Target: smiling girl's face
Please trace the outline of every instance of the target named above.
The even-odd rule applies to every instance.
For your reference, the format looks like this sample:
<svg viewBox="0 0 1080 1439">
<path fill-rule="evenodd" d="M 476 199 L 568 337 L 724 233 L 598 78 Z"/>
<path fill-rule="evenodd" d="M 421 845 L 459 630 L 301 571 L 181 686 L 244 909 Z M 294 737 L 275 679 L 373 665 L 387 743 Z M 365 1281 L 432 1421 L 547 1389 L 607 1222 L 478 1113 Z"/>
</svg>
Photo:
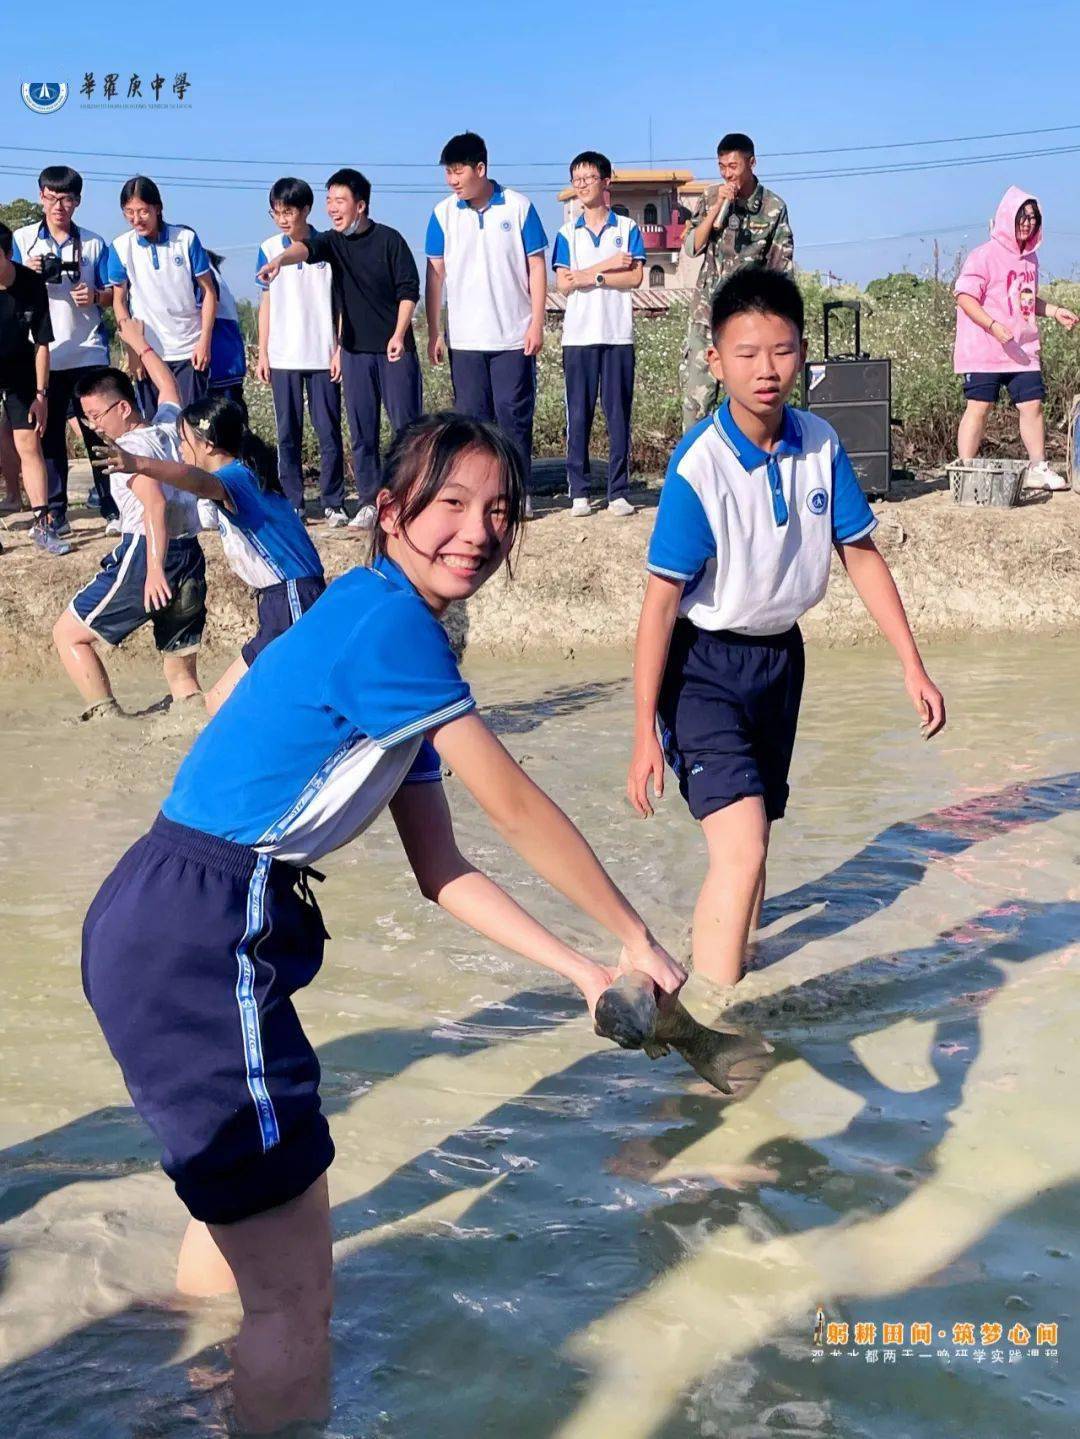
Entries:
<svg viewBox="0 0 1080 1439">
<path fill-rule="evenodd" d="M 477 447 L 463 451 L 429 504 L 401 530 L 398 526 L 398 507 L 388 490 L 379 494 L 379 523 L 386 536 L 386 553 L 401 568 L 435 613 L 442 613 L 452 601 L 471 597 L 505 560 L 512 540 L 508 526 L 509 502 L 504 472 L 496 456 Z"/>
</svg>

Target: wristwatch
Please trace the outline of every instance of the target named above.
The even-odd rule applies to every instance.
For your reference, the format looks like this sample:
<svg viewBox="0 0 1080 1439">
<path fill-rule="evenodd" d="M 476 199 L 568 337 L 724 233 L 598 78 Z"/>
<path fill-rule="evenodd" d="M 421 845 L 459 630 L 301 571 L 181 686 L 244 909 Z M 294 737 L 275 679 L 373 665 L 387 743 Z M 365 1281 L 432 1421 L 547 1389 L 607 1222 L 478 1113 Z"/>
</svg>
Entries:
<svg viewBox="0 0 1080 1439">
<path fill-rule="evenodd" d="M 596 275 L 595 280 L 595 284 L 598 286 L 604 286 L 606 282 L 604 274 L 601 272 Z"/>
</svg>

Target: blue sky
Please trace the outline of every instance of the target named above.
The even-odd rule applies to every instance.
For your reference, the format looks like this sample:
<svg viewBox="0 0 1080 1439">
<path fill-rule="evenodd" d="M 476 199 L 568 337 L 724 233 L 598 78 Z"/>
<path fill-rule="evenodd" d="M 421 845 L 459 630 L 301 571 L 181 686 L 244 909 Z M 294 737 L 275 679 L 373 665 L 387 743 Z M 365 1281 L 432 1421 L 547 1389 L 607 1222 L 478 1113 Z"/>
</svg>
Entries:
<svg viewBox="0 0 1080 1439">
<path fill-rule="evenodd" d="M 530 193 L 551 236 L 557 226 L 566 160 L 582 147 L 602 148 L 617 163 L 647 163 L 651 157 L 711 176 L 716 138 L 727 129 L 746 129 L 757 142 L 760 175 L 789 202 L 799 264 L 862 282 L 897 268 L 925 269 L 937 238 L 943 264 L 981 240 L 1003 188 L 1016 182 L 1040 195 L 1048 223 L 1043 264 L 1048 275 L 1080 274 L 1080 112 L 1071 58 L 1080 52 L 1080 5 L 1053 0 L 1022 8 L 990 0 L 974 6 L 916 0 L 904 6 L 780 3 L 738 11 L 625 3 L 607 10 L 516 6 L 482 0 L 454 7 L 419 0 L 375 14 L 370 6 L 324 2 L 279 21 L 265 5 L 231 4 L 191 24 L 184 13 L 156 5 L 137 33 L 107 36 L 92 6 L 51 3 L 0 56 L 0 198 L 36 194 L 36 171 L 50 160 L 68 160 L 89 177 L 80 219 L 110 239 L 124 227 L 117 200 L 121 181 L 139 169 L 160 181 L 170 216 L 194 225 L 207 245 L 227 252 L 227 274 L 238 294 L 250 294 L 255 247 L 271 230 L 264 189 L 281 173 L 302 174 L 316 190 L 316 224 L 324 179 L 337 164 L 356 164 L 374 183 L 373 214 L 398 228 L 419 252 L 429 209 L 444 191 L 436 157 L 446 136 L 469 127 L 486 135 L 495 177 Z M 82 109 L 78 88 L 88 70 L 100 86 L 107 71 L 143 78 L 188 72 L 190 109 Z M 797 172 L 1001 154 L 1010 157 L 982 165 L 875 176 L 796 179 Z M 1075 126 L 1018 138 L 811 156 L 779 153 Z M 74 93 L 57 114 L 36 116 L 20 100 L 21 82 L 66 79 Z M 1016 152 L 1076 146 L 1074 153 L 1015 158 Z"/>
</svg>

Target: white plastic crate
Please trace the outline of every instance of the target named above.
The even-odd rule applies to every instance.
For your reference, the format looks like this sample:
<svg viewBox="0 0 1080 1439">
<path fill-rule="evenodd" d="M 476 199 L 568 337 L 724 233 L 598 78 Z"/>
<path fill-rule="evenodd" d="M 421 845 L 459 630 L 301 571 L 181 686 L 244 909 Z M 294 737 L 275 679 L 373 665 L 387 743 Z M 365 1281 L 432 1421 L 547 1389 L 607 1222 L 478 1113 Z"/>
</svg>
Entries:
<svg viewBox="0 0 1080 1439">
<path fill-rule="evenodd" d="M 989 458 L 977 458 L 972 460 L 953 462 L 947 470 L 953 501 L 960 505 L 1011 507 L 1018 503 L 1027 460 Z"/>
</svg>

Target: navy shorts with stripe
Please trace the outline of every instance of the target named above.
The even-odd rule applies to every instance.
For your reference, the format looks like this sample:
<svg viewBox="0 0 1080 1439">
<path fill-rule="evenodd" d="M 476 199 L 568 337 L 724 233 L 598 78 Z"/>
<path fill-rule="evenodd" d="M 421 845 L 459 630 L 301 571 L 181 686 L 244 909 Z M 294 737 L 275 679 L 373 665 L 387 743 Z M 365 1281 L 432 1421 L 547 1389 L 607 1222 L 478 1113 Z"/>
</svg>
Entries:
<svg viewBox="0 0 1080 1439">
<path fill-rule="evenodd" d="M 776 636 L 749 636 L 727 631 L 706 631 L 681 618 L 675 625 L 658 703 L 664 752 L 694 817 L 699 820 L 745 797 L 762 796 L 768 821 L 783 817 L 789 793 L 788 776 L 794 746 L 804 675 L 803 643 L 798 626 Z"/>
<path fill-rule="evenodd" d="M 335 1153 L 319 1100 L 320 1065 L 294 1010 L 292 994 L 310 982 L 321 966 L 326 932 L 303 871 L 241 845 L 174 823 L 159 814 L 150 831 L 123 856 L 96 896 L 84 922 L 82 952 L 83 988 L 120 1068 L 135 1106 L 162 1146 L 162 1164 L 192 1216 L 210 1223 L 232 1223 L 281 1204 L 303 1193 L 329 1166 Z"/>
<path fill-rule="evenodd" d="M 256 634 L 242 646 L 241 654 L 249 668 L 256 658 L 272 641 L 291 627 L 315 602 L 325 590 L 326 582 L 322 575 L 283 581 L 259 590 L 257 594 L 258 626 Z"/>
<path fill-rule="evenodd" d="M 69 608 L 98 637 L 115 647 L 146 622 L 152 623 L 156 648 L 164 654 L 184 654 L 198 649 L 206 623 L 206 569 L 202 548 L 194 536 L 169 540 L 164 565 L 165 576 L 173 595 L 171 601 L 161 610 L 149 611 L 145 608 L 146 544 L 144 535 L 124 534 L 118 547 L 102 559 L 100 572 L 73 597 Z"/>
</svg>

